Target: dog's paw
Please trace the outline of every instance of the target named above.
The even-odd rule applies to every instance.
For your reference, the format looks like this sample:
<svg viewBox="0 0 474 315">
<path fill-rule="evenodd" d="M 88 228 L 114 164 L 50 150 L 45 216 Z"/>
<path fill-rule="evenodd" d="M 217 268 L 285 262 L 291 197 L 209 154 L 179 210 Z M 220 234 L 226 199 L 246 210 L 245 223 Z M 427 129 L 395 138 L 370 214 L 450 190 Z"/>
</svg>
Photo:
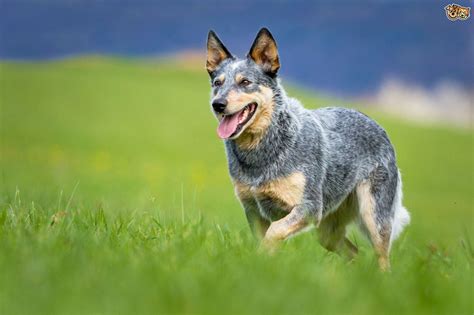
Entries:
<svg viewBox="0 0 474 315">
<path fill-rule="evenodd" d="M 265 238 L 261 241 L 257 252 L 271 255 L 275 254 L 278 248 L 278 243 L 280 242 L 271 239 Z"/>
</svg>

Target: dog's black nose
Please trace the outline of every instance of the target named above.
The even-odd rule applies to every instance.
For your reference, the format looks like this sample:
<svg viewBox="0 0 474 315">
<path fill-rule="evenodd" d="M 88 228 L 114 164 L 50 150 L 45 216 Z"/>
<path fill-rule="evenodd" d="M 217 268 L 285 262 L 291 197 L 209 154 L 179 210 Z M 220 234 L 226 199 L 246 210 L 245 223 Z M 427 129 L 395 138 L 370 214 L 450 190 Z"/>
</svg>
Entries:
<svg viewBox="0 0 474 315">
<path fill-rule="evenodd" d="M 216 99 L 212 104 L 212 106 L 215 112 L 219 113 L 223 113 L 227 104 L 227 101 L 224 99 Z"/>
</svg>

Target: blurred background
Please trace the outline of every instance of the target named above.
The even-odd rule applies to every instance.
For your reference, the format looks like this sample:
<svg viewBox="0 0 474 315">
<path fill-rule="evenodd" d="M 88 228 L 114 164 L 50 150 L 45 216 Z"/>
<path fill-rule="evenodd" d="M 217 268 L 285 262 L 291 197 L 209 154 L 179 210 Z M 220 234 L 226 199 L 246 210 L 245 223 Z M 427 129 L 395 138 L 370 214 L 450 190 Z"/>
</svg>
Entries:
<svg viewBox="0 0 474 315">
<path fill-rule="evenodd" d="M 150 313 L 149 305 L 156 305 L 166 313 L 191 313 L 220 314 L 225 307 L 250 313 L 308 313 L 322 309 L 324 313 L 378 314 L 407 312 L 412 314 L 455 313 L 472 314 L 472 290 L 473 232 L 474 142 L 473 138 L 474 42 L 473 19 L 449 21 L 443 8 L 452 1 L 158 1 L 0 0 L 0 269 L 9 271 L 0 274 L 0 314 L 3 302 L 23 311 L 2 313 L 44 314 L 117 313 Z M 251 250 L 249 230 L 230 181 L 223 145 L 216 133 L 217 124 L 209 108 L 210 81 L 204 67 L 207 30 L 214 29 L 233 54 L 244 57 L 260 27 L 269 27 L 279 46 L 282 81 L 290 96 L 298 97 L 308 108 L 339 105 L 359 109 L 379 122 L 387 131 L 395 147 L 404 182 L 404 203 L 412 214 L 412 223 L 394 248 L 394 277 L 377 277 L 369 243 L 355 231 L 349 236 L 361 246 L 361 258 L 352 268 L 314 244 L 314 232 L 289 241 L 288 251 L 274 259 L 262 257 Z M 185 223 L 203 217 L 205 224 L 190 227 Z M 458 4 L 472 7 L 472 1 L 458 0 Z M 296 293 L 287 304 L 288 292 Z M 65 217 L 63 225 L 51 226 Z M 276 294 L 264 294 L 277 288 Z"/>
<path fill-rule="evenodd" d="M 340 97 L 356 97 L 381 106 L 386 110 L 409 118 L 424 121 L 446 121 L 466 126 L 470 123 L 474 80 L 474 34 L 471 20 L 453 22 L 447 19 L 443 8 L 449 1 L 323 1 L 237 1 L 230 3 L 210 1 L 53 1 L 4 0 L 1 4 L 0 23 L 1 35 L 0 58 L 12 60 L 48 60 L 94 54 L 139 58 L 151 58 L 177 55 L 201 66 L 207 31 L 212 28 L 222 37 L 233 53 L 243 57 L 258 30 L 262 26 L 269 27 L 278 40 L 283 65 L 281 72 L 283 77 L 313 90 Z M 457 1 L 461 5 L 469 5 L 470 1 Z"/>
<path fill-rule="evenodd" d="M 240 210 L 226 211 L 221 208 L 238 208 L 228 177 L 222 144 L 215 135 L 216 125 L 208 106 L 208 76 L 204 69 L 206 36 L 209 29 L 214 29 L 232 52 L 240 57 L 245 55 L 259 28 L 266 26 L 272 31 L 279 45 L 283 83 L 309 107 L 336 105 L 355 107 L 372 115 L 387 128 L 398 150 L 401 167 L 407 169 L 408 186 L 417 181 L 426 194 L 432 194 L 423 183 L 423 165 L 430 176 L 444 168 L 449 179 L 454 176 L 440 156 L 458 151 L 457 159 L 472 160 L 472 120 L 474 35 L 471 18 L 465 21 L 449 21 L 443 8 L 449 2 L 405 1 L 237 1 L 230 3 L 207 1 L 64 1 L 3 0 L 0 5 L 0 33 L 3 184 L 8 195 L 17 188 L 39 199 L 78 187 L 84 196 L 83 202 L 109 204 L 109 208 L 133 208 L 139 204 L 171 210 L 189 207 L 195 212 L 206 211 L 217 214 L 216 218 L 232 217 L 242 223 Z M 432 150 L 431 161 L 423 161 L 419 153 L 421 143 L 425 152 Z M 451 149 L 440 148 L 443 136 Z M 410 166 L 421 176 L 413 176 Z M 472 173 L 464 179 L 472 183 Z M 424 131 L 428 136 L 417 139 Z M 461 170 L 462 163 L 453 160 Z M 407 198 L 418 198 L 407 192 Z M 425 147 L 432 140 L 433 148 Z"/>
<path fill-rule="evenodd" d="M 226 207 L 238 208 L 228 177 L 222 144 L 215 135 L 216 125 L 208 106 L 208 76 L 204 69 L 206 36 L 209 29 L 214 29 L 232 52 L 244 57 L 260 27 L 266 26 L 272 31 L 278 43 L 282 65 L 281 76 L 291 95 L 301 98 L 307 107 L 338 105 L 358 108 L 370 114 L 384 124 L 398 147 L 402 169 L 405 160 L 418 170 L 418 152 L 404 153 L 405 145 L 419 150 L 415 136 L 424 131 L 432 135 L 433 142 L 441 141 L 433 132 L 441 132 L 451 146 L 457 142 L 449 137 L 449 132 L 461 133 L 466 144 L 472 135 L 474 33 L 471 19 L 452 22 L 446 18 L 444 7 L 449 2 L 405 1 L 237 1 L 230 3 L 209 1 L 65 1 L 3 0 L 0 4 L 0 37 L 1 79 L 3 184 L 10 193 L 18 187 L 39 198 L 76 187 L 86 195 L 85 201 L 118 204 L 123 208 L 132 207 L 139 199 L 145 203 L 151 200 L 166 209 L 182 208 L 183 201 L 201 211 L 211 209 L 224 216 L 235 212 L 234 218 L 241 219 L 240 212 L 218 210 L 213 197 L 221 193 L 220 202 Z M 472 159 L 472 143 L 456 148 L 465 159 Z M 446 170 L 442 160 L 433 159 L 426 172 L 431 174 L 438 164 Z M 443 155 L 445 150 L 438 150 L 431 157 Z M 419 139 L 424 145 L 431 140 Z M 466 0 L 459 5 L 470 5 Z"/>
</svg>

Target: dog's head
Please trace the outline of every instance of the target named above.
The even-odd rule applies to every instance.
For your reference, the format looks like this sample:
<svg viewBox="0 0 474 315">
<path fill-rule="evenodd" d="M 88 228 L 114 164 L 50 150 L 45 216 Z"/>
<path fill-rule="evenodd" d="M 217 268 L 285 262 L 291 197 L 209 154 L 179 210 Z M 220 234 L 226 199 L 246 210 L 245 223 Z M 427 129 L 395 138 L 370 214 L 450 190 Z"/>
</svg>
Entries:
<svg viewBox="0 0 474 315">
<path fill-rule="evenodd" d="M 276 43 L 268 29 L 264 28 L 258 32 L 246 59 L 238 59 L 231 54 L 213 31 L 209 31 L 207 45 L 207 58 L 206 67 L 211 79 L 212 88 L 211 99 L 212 110 L 219 122 L 217 133 L 223 139 L 254 138 L 264 133 L 270 122 L 274 104 L 273 99 L 274 93 L 272 88 L 276 85 L 276 75 L 280 66 Z"/>
</svg>

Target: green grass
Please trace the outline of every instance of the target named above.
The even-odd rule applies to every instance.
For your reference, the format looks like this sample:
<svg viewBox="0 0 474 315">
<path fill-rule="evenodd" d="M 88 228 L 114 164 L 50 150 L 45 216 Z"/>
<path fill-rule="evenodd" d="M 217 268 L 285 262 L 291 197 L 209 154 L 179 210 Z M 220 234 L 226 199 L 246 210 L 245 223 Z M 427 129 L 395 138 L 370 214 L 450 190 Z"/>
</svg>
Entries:
<svg viewBox="0 0 474 315">
<path fill-rule="evenodd" d="M 321 248 L 313 232 L 290 239 L 275 256 L 259 254 L 248 229 L 228 176 L 223 146 L 215 132 L 216 124 L 209 110 L 207 73 L 173 63 L 151 63 L 99 58 L 82 58 L 49 63 L 0 63 L 1 131 L 0 267 L 0 314 L 148 314 L 167 313 L 220 314 L 473 314 L 473 135 L 472 131 L 432 126 L 424 127 L 399 121 L 377 113 L 369 113 L 387 129 L 395 146 L 404 178 L 405 203 L 412 215 L 412 223 L 392 249 L 392 273 L 380 274 L 368 242 L 357 232 L 351 230 L 351 237 L 360 245 L 360 255 L 351 265 Z M 291 91 L 310 107 L 329 105 L 324 99 L 296 90 Z"/>
</svg>

